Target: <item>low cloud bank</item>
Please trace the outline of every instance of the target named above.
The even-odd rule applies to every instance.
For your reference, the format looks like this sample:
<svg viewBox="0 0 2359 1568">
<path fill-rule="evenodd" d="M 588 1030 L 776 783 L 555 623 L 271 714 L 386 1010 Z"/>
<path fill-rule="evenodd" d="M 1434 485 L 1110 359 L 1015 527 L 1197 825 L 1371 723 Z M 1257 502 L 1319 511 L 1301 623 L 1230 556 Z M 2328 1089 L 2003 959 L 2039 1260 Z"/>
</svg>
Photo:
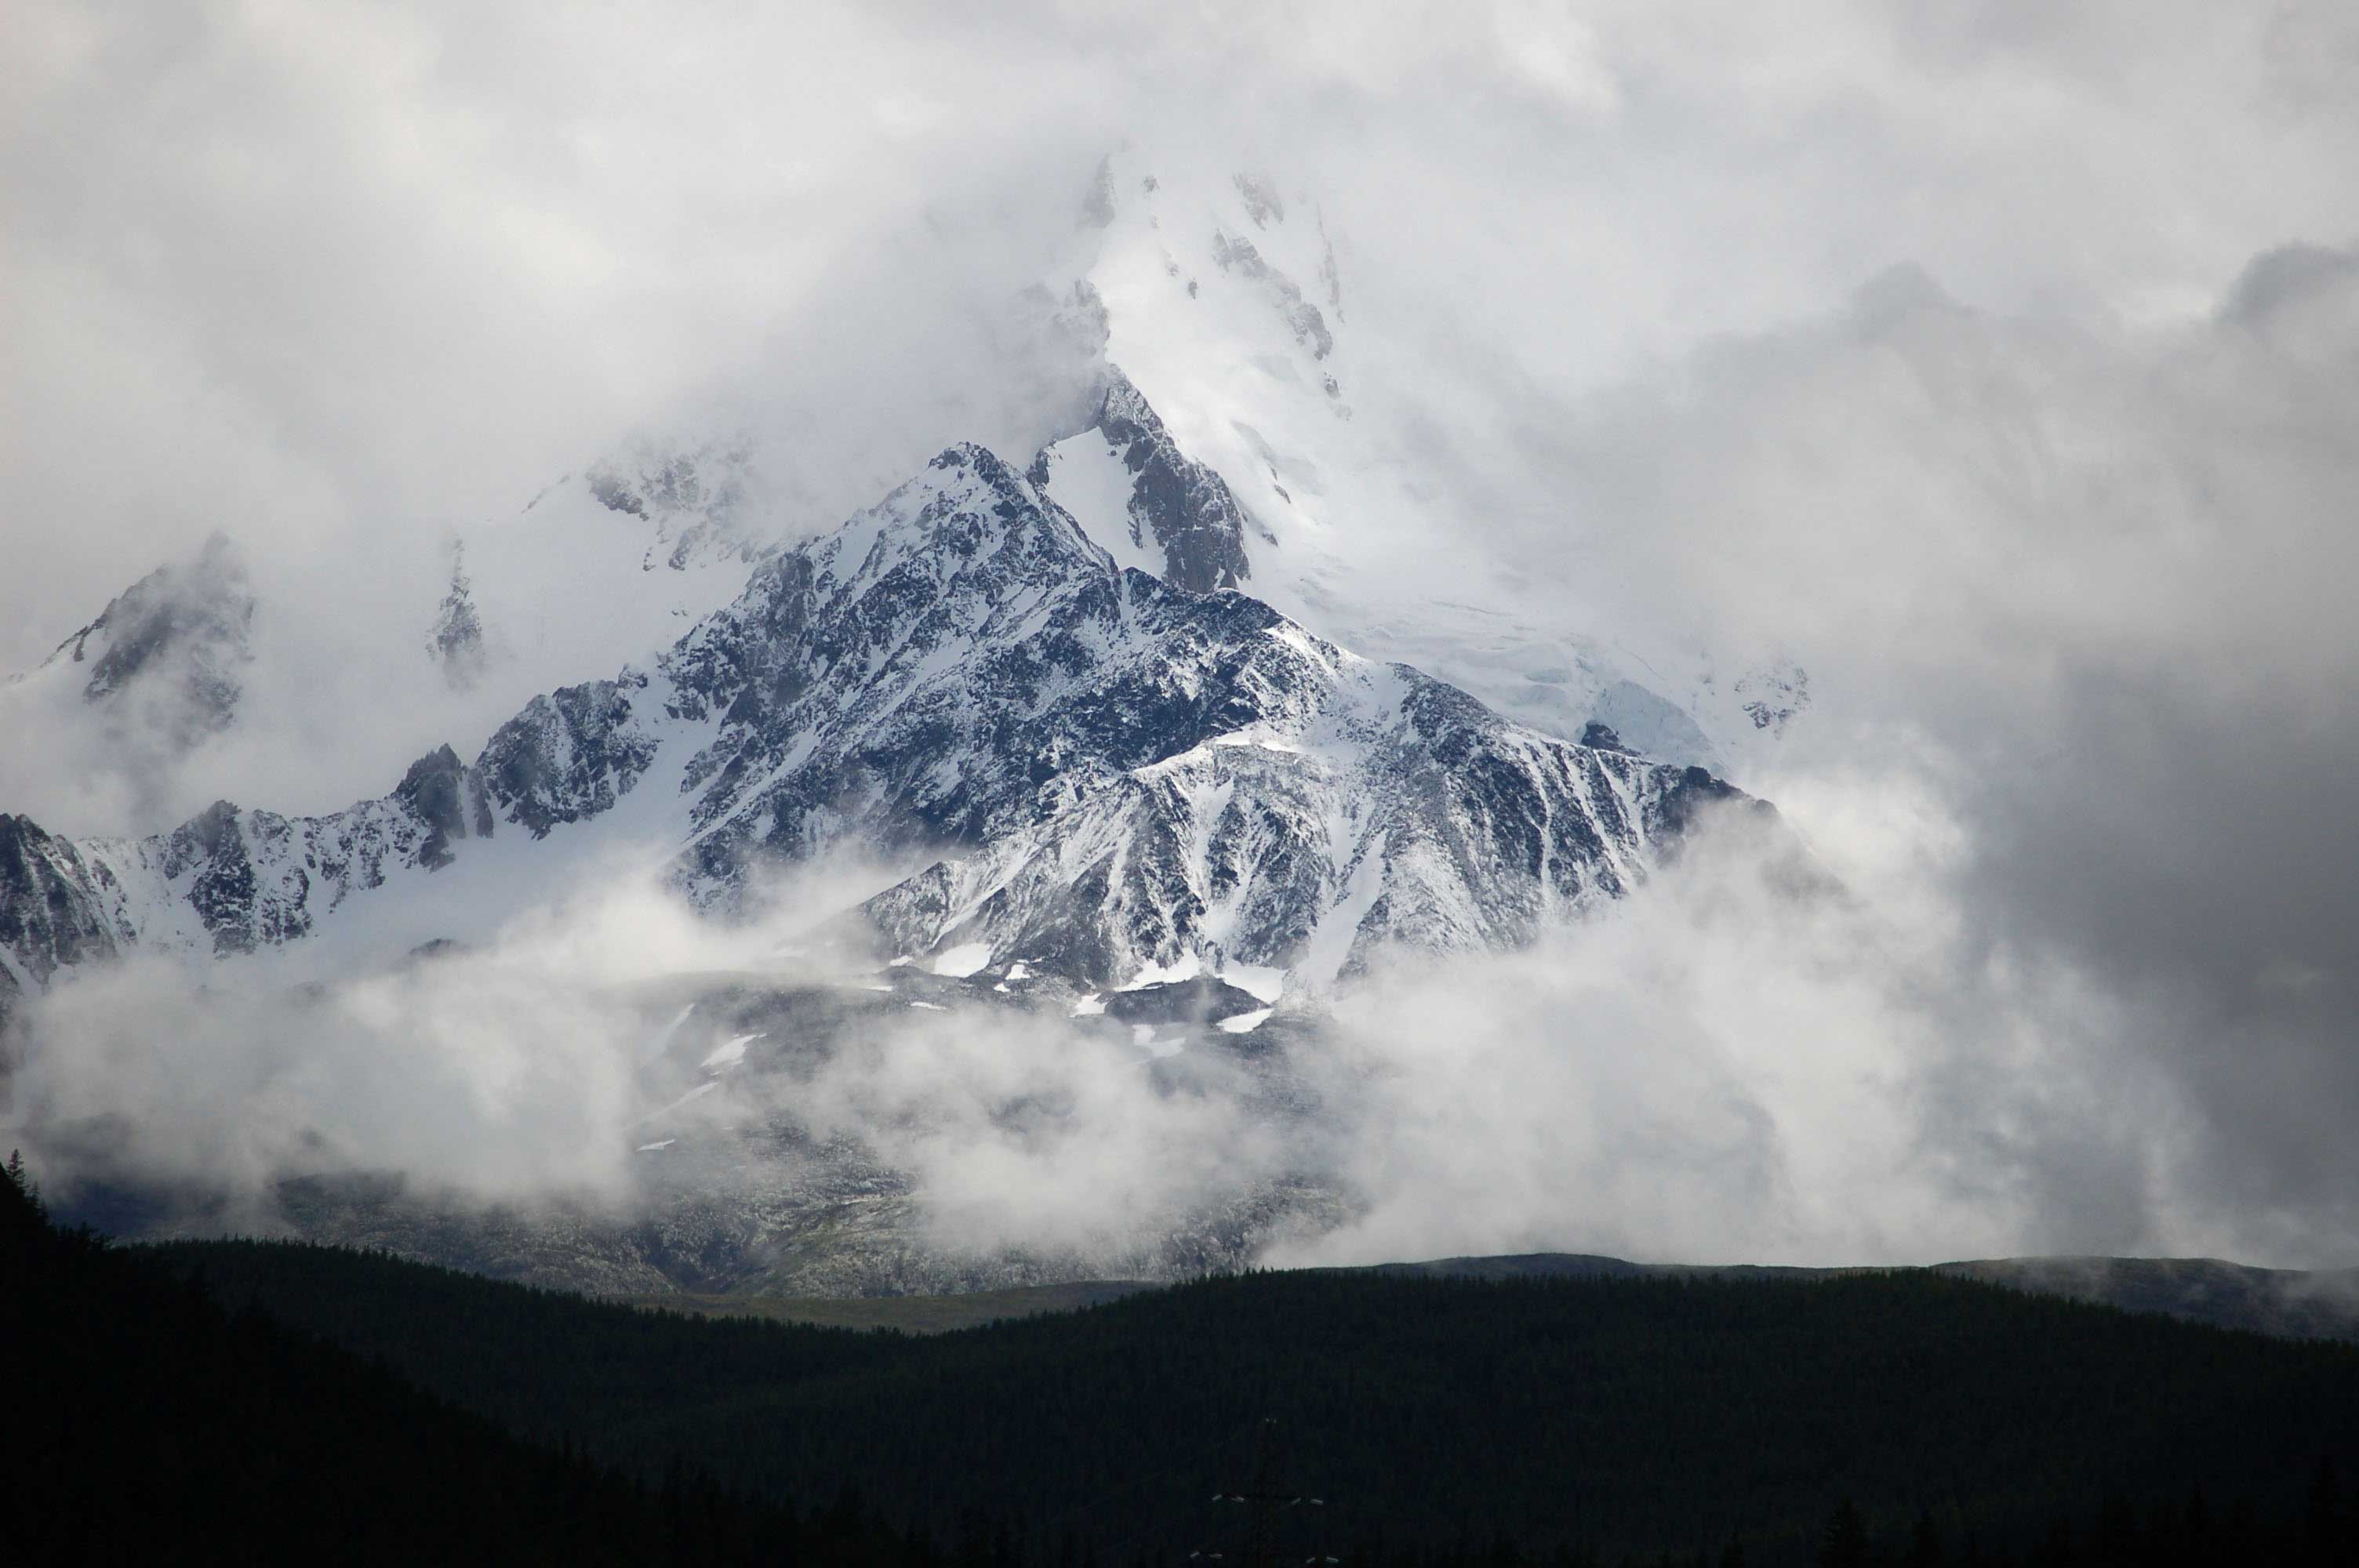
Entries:
<svg viewBox="0 0 2359 1568">
<path fill-rule="evenodd" d="M 948 1253 L 1151 1259 L 1158 1233 L 1234 1215 L 1279 1186 L 1321 1195 L 1264 1232 L 1267 1262 L 1338 1262 L 1548 1249 L 1669 1260 L 1901 1262 L 2036 1251 L 2253 1253 L 2269 1235 L 2221 1210 L 2205 1182 L 2203 1108 L 2124 1033 L 2125 1014 L 2065 968 L 1996 963 L 1936 899 L 1884 905 L 1834 881 L 1785 831 L 1735 816 L 1713 824 L 1641 892 L 1524 953 L 1442 962 L 1401 957 L 1308 1025 L 1287 1032 L 1283 1068 L 1200 1042 L 1174 1058 L 1054 1007 L 1021 1013 L 881 990 L 895 972 L 843 964 L 814 944 L 810 916 L 720 930 L 652 891 L 606 892 L 516 924 L 493 943 L 364 978 L 293 989 L 190 985 L 187 972 L 152 960 L 68 985 L 34 1011 L 10 1087 L 10 1132 L 65 1193 L 91 1181 L 234 1195 L 212 1223 L 272 1228 L 272 1186 L 285 1177 L 397 1173 L 464 1206 L 561 1204 L 626 1225 L 647 1211 L 654 1159 L 693 1150 L 698 1181 L 788 1197 L 808 1171 L 747 1130 L 791 1123 L 795 1151 L 848 1147 L 914 1206 L 913 1236 Z M 832 996 L 825 1013 L 788 1012 L 775 1037 L 729 1038 L 716 1000 L 771 988 Z"/>
</svg>

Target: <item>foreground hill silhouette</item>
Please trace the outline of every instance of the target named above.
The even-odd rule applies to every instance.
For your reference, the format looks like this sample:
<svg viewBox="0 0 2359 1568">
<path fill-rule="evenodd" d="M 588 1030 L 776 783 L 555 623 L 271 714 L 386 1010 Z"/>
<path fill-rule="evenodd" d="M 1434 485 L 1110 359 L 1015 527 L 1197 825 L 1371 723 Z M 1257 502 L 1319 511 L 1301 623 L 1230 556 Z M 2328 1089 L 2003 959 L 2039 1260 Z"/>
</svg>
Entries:
<svg viewBox="0 0 2359 1568">
<path fill-rule="evenodd" d="M 729 1496 L 688 1467 L 667 1465 L 658 1483 L 563 1448 L 526 1444 L 486 1418 L 424 1391 L 402 1374 L 245 1306 L 225 1310 L 194 1277 L 177 1278 L 87 1232 L 53 1227 L 31 1184 L 13 1163 L 0 1184 L 0 1563 L 206 1563 L 210 1562 L 684 1563 L 908 1561 L 911 1548 L 849 1507 L 799 1520 L 790 1509 Z"/>
<path fill-rule="evenodd" d="M 676 1455 L 750 1495 L 807 1501 L 856 1489 L 885 1519 L 1005 1560 L 1178 1561 L 1197 1548 L 1238 1552 L 1247 1507 L 1206 1500 L 1264 1488 L 1325 1499 L 1283 1511 L 1279 1552 L 1366 1561 L 1506 1560 L 1596 1552 L 1603 1561 L 1719 1561 L 1735 1544 L 1747 1563 L 1850 1561 L 1851 1541 L 1896 1560 L 2077 1563 L 2346 1562 L 2352 1541 L 2339 1482 L 2359 1453 L 2359 1349 L 2211 1329 L 1925 1273 L 1859 1274 L 1811 1282 L 1711 1279 L 1472 1279 L 1283 1272 L 1212 1279 L 1069 1314 L 923 1337 L 652 1313 L 361 1254 L 295 1245 L 227 1241 L 138 1249 L 161 1272 L 202 1274 L 216 1295 L 376 1359 L 533 1442 L 579 1442 L 592 1457 L 653 1477 Z M 1276 1453 L 1257 1462 L 1254 1433 L 1275 1417 Z"/>
</svg>

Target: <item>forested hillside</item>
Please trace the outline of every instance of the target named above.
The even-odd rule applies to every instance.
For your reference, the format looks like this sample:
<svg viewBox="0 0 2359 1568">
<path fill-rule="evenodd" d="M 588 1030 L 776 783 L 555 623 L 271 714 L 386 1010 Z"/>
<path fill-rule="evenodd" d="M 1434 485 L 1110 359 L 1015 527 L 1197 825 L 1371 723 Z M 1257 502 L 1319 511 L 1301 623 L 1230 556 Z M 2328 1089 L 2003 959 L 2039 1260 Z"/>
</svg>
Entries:
<svg viewBox="0 0 2359 1568">
<path fill-rule="evenodd" d="M 2290 1344 L 1922 1274 L 1858 1275 L 1819 1281 L 1591 1279 L 1504 1281 L 1283 1272 L 1212 1279 L 1080 1312 L 921 1338 L 747 1321 L 692 1320 L 505 1285 L 376 1257 L 279 1244 L 205 1243 L 152 1249 L 153 1261 L 404 1370 L 429 1389 L 542 1441 L 580 1441 L 596 1456 L 654 1476 L 674 1454 L 750 1492 L 811 1500 L 853 1487 L 885 1517 L 946 1540 L 1007 1529 L 1009 1552 L 1123 1562 L 1245 1550 L 1255 1505 L 1207 1499 L 1278 1492 L 1274 1550 L 1301 1558 L 1599 1552 L 1606 1561 L 1721 1560 L 1735 1545 L 1748 1563 L 1849 1561 L 1850 1542 L 1870 1552 L 2049 1562 L 2338 1561 L 2349 1540 L 2337 1482 L 2359 1450 L 2359 1349 Z"/>
<path fill-rule="evenodd" d="M 322 1340 L 247 1304 L 228 1310 L 192 1275 L 177 1280 L 92 1235 L 53 1227 L 32 1184 L 13 1162 L 0 1185 L 0 1561 L 13 1564 L 218 1562 L 601 1563 L 888 1563 L 931 1560 L 929 1546 L 905 1541 L 842 1502 L 799 1518 L 788 1507 L 727 1495 L 692 1466 L 668 1463 L 641 1476 L 568 1447 L 526 1444 L 486 1418 L 421 1390 L 400 1370 Z"/>
</svg>

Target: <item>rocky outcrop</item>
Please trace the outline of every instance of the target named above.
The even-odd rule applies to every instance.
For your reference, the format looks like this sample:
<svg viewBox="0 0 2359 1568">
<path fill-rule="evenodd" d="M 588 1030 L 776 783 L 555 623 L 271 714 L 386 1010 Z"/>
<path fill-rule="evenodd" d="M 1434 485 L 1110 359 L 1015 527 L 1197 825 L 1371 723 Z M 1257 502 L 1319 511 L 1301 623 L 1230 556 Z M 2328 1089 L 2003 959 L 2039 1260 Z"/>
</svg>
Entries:
<svg viewBox="0 0 2359 1568">
<path fill-rule="evenodd" d="M 684 570 L 700 560 L 723 557 L 751 559 L 756 548 L 741 527 L 752 443 L 742 438 L 678 449 L 645 443 L 591 468 L 585 477 L 592 496 L 611 511 L 629 514 L 651 525 L 653 535 L 643 558 L 642 570 Z"/>
<path fill-rule="evenodd" d="M 1219 266 L 1261 287 L 1299 345 L 1309 349 L 1314 360 L 1325 360 L 1334 350 L 1333 335 L 1319 308 L 1305 297 L 1298 283 L 1268 264 L 1250 240 L 1216 231 L 1212 245 L 1212 256 Z"/>
<path fill-rule="evenodd" d="M 490 660 L 481 614 L 473 600 L 473 585 L 464 569 L 463 545 L 454 541 L 451 546 L 451 571 L 449 589 L 438 608 L 427 638 L 427 653 L 434 659 L 452 690 L 465 690 L 477 684 Z"/>
<path fill-rule="evenodd" d="M 190 563 L 158 568 L 117 596 L 95 619 L 61 643 L 43 666 L 85 666 L 82 698 L 124 723 L 154 731 L 171 750 L 185 750 L 231 724 L 243 692 L 241 669 L 252 659 L 249 638 L 255 603 L 242 557 L 227 538 L 216 533 Z"/>
<path fill-rule="evenodd" d="M 0 814 L 0 1028 L 25 997 L 45 988 L 59 970 L 115 957 L 135 935 L 116 918 L 121 903 L 106 868 L 85 860 L 73 843 L 49 834 L 24 816 Z"/>
<path fill-rule="evenodd" d="M 1038 453 L 1027 475 L 1036 488 L 1073 513 L 1103 545 L 1129 546 L 1117 552 L 1124 558 L 1146 562 L 1167 584 L 1198 593 L 1243 586 L 1251 575 L 1247 548 L 1248 516 L 1218 472 L 1186 457 L 1148 402 L 1118 369 L 1110 369 L 1104 395 L 1088 429 Z M 1113 494 L 1071 478 L 1077 466 L 1113 466 Z"/>
</svg>

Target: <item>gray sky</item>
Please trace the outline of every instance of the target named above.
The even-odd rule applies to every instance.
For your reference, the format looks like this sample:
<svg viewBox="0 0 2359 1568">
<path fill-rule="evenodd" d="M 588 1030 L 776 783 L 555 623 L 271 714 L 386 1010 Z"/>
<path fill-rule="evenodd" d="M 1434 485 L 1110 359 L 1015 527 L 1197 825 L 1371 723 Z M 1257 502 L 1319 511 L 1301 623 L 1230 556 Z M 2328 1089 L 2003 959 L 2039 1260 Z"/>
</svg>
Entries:
<svg viewBox="0 0 2359 1568">
<path fill-rule="evenodd" d="M 1033 274 L 1103 150 L 1120 142 L 1226 152 L 1321 190 L 1363 311 L 1516 420 L 1505 489 L 1563 498 L 1448 520 L 1518 573 L 1571 583 L 1603 550 L 1628 595 L 1792 650 L 1821 706 L 1760 783 L 1882 922 L 1775 950 L 1692 905 L 1657 938 L 1709 956 L 1662 989 L 1616 993 L 1633 1038 L 1712 1068 L 1742 1114 L 1688 1244 L 1742 1248 L 1753 1223 L 1725 1205 L 1770 1161 L 1791 1174 L 1785 1251 L 1924 1252 L 1923 1231 L 2055 1249 L 2222 1250 L 2279 1262 L 2359 1261 L 2359 926 L 2353 500 L 2359 492 L 2359 16 L 2345 4 L 1719 4 L 713 7 L 72 5 L 31 0 L 0 18 L 13 87 L 0 105 L 0 669 L 27 666 L 135 577 L 223 527 L 295 581 L 338 579 L 364 545 L 507 510 L 630 428 L 677 421 L 714 384 L 908 419 L 921 449 L 1006 408 L 975 313 Z M 1783 974 L 1809 1093 L 1746 1053 L 1745 977 Z M 1502 1014 L 1521 1040 L 1595 1012 L 1611 976 L 1582 970 Z M 1905 1137 L 1848 1161 L 1823 1148 L 1865 1081 Z M 1898 1171 L 1922 1197 L 1865 1228 L 1831 1219 Z M 1642 1182 L 1618 1182 L 1600 1202 L 1627 1218 Z M 1852 1045 L 1807 1055 L 1808 1017 Z M 1465 1176 L 1498 1191 L 1555 1166 Z"/>
<path fill-rule="evenodd" d="M 1747 5 L 1062 6 L 82 5 L 31 0 L 5 18 L 13 89 L 0 113 L 0 214 L 6 276 L 0 452 L 14 569 L 0 587 L 0 663 L 21 668 L 150 561 L 218 526 L 288 546 L 506 508 L 745 353 L 922 214 L 956 214 L 949 279 L 1012 247 L 1114 141 L 1227 146 L 1325 190 L 1364 286 L 1551 387 L 1611 382 L 1723 332 L 1767 330 L 1827 308 L 1886 265 L 1915 260 L 1974 306 L 2092 323 L 2182 319 L 2206 311 L 2255 252 L 2288 240 L 2350 241 L 2355 27 L 2339 5 L 1810 4 L 1769 15 Z"/>
</svg>

